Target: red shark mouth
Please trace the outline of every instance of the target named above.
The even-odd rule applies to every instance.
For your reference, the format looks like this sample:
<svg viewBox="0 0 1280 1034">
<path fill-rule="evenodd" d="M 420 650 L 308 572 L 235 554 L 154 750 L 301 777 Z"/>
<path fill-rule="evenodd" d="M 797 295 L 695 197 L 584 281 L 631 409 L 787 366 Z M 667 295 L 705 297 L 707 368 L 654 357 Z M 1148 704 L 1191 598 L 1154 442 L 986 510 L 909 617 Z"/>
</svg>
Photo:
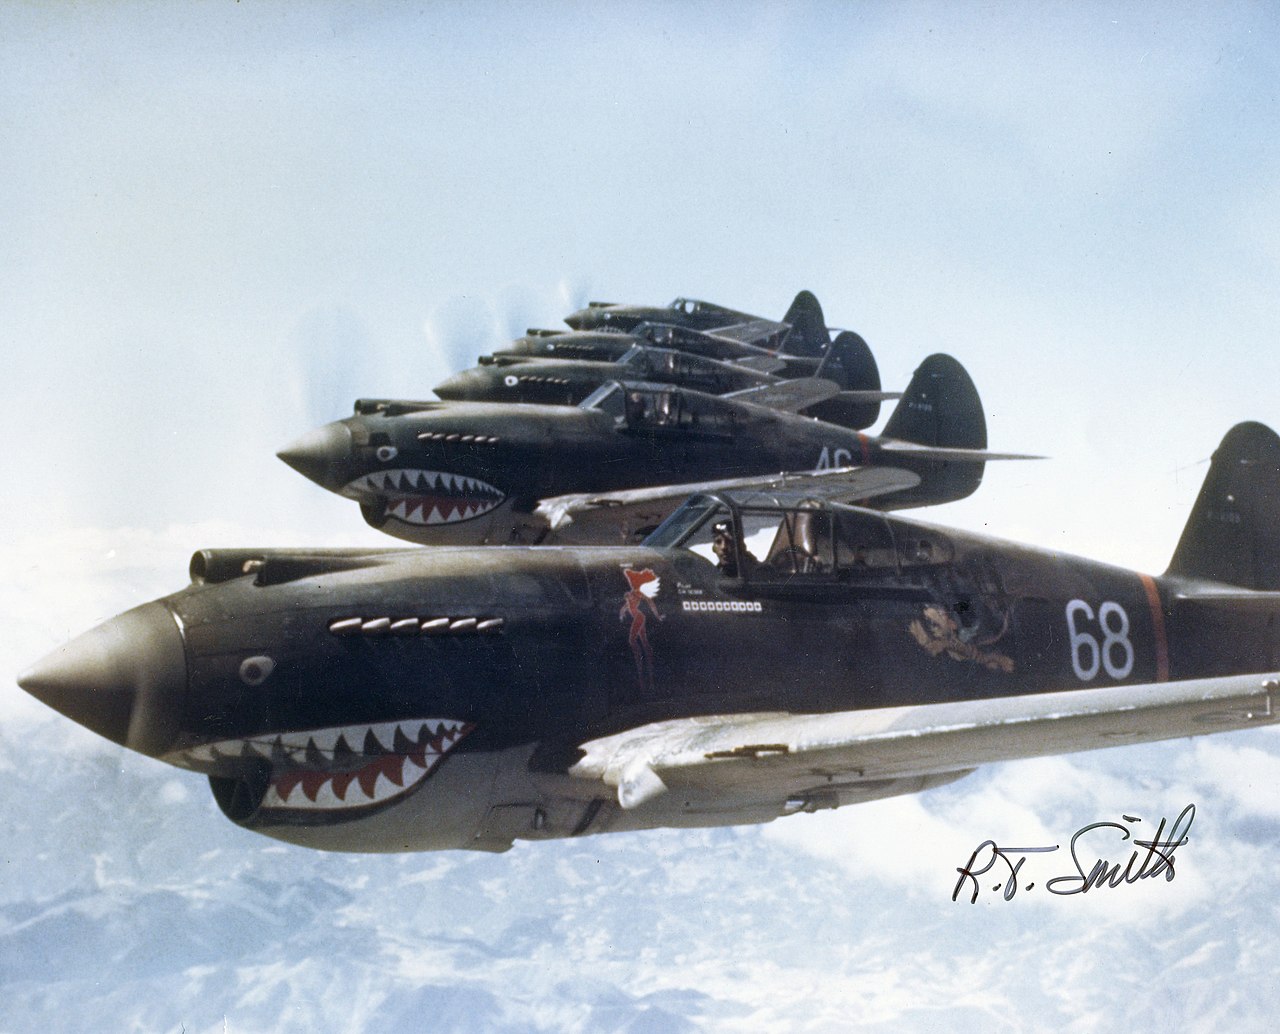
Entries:
<svg viewBox="0 0 1280 1034">
<path fill-rule="evenodd" d="M 375 498 L 385 501 L 387 515 L 414 525 L 432 525 L 456 523 L 479 517 L 501 504 L 506 497 L 502 491 L 479 479 L 432 470 L 392 469 L 366 474 L 343 487 L 341 494 L 360 500 Z"/>
<path fill-rule="evenodd" d="M 406 795 L 421 785 L 442 760 L 475 727 L 470 723 L 452 719 L 424 718 L 385 723 L 343 726 L 257 738 L 225 740 L 181 751 L 165 760 L 182 767 L 204 770 L 224 759 L 260 758 L 270 762 L 271 774 L 260 809 L 279 812 L 345 812 L 385 805 Z"/>
</svg>

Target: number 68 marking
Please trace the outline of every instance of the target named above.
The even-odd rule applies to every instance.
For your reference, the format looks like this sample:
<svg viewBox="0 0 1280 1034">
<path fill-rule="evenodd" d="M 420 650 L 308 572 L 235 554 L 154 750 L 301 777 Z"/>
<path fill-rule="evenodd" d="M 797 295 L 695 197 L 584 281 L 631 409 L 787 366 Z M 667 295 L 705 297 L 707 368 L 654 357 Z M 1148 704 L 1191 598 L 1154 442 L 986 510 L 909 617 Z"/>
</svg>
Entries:
<svg viewBox="0 0 1280 1034">
<path fill-rule="evenodd" d="M 1133 669 L 1135 656 L 1133 647 L 1129 639 L 1130 622 L 1124 607 L 1113 601 L 1105 601 L 1099 607 L 1096 618 L 1098 628 L 1102 634 L 1101 641 L 1091 631 L 1082 630 L 1078 622 L 1091 623 L 1095 620 L 1094 611 L 1088 603 L 1080 599 L 1073 599 L 1066 604 L 1065 613 L 1071 648 L 1072 667 L 1077 678 L 1086 682 L 1094 679 L 1103 668 L 1111 679 L 1120 680 L 1129 676 Z"/>
</svg>

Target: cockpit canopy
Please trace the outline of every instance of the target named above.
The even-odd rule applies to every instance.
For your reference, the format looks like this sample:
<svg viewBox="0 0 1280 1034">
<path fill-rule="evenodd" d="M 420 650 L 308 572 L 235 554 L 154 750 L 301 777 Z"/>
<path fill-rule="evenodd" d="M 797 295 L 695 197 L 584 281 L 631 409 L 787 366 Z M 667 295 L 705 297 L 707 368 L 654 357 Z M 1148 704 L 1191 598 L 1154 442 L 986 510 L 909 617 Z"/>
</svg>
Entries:
<svg viewBox="0 0 1280 1034">
<path fill-rule="evenodd" d="M 696 299 L 690 299 L 679 297 L 671 302 L 668 306 L 669 309 L 680 312 L 687 315 L 693 315 L 707 307 L 707 303 L 701 301 Z"/>
<path fill-rule="evenodd" d="M 710 372 L 713 364 L 703 358 L 673 349 L 650 347 L 634 345 L 618 361 L 619 365 L 624 365 L 632 368 L 640 375 L 652 376 L 685 377 Z"/>
<path fill-rule="evenodd" d="M 579 405 L 584 409 L 596 409 L 613 417 L 617 426 L 634 432 L 672 430 L 696 431 L 714 434 L 731 434 L 740 416 L 737 408 L 718 399 L 668 386 L 639 383 L 615 382 L 601 385 Z"/>
<path fill-rule="evenodd" d="M 718 564 L 725 575 L 759 580 L 796 575 L 815 575 L 848 579 L 949 563 L 955 555 L 951 541 L 934 529 L 925 529 L 875 511 L 810 500 L 740 501 L 731 496 L 703 494 L 691 498 L 645 540 L 646 547 L 688 549 Z"/>
</svg>

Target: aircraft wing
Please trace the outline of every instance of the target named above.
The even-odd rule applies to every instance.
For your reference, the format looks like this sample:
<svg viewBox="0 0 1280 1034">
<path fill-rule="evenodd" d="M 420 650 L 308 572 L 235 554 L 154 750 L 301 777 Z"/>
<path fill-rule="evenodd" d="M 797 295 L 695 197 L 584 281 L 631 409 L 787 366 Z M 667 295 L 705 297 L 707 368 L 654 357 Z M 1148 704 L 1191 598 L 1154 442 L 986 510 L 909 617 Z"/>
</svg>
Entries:
<svg viewBox="0 0 1280 1034">
<path fill-rule="evenodd" d="M 572 523 L 578 525 L 573 536 L 575 540 L 604 541 L 612 537 L 606 529 L 629 525 L 639 527 L 658 523 L 689 497 L 698 493 L 728 490 L 766 493 L 778 500 L 793 497 L 797 500 L 813 498 L 844 502 L 862 501 L 917 486 L 920 482 L 919 475 L 903 469 L 879 466 L 875 467 L 843 467 L 804 473 L 782 473 L 600 493 L 581 493 L 543 499 L 535 510 L 553 532 L 563 529 Z M 590 534 L 596 525 L 601 526 L 599 540 Z"/>
<path fill-rule="evenodd" d="M 739 323 L 715 328 L 707 332 L 710 336 L 728 339 L 742 343 L 765 347 L 769 347 L 780 341 L 790 329 L 790 324 L 759 318 L 755 318 Z"/>
<path fill-rule="evenodd" d="M 768 354 L 746 356 L 739 359 L 731 360 L 732 365 L 741 367 L 758 373 L 769 374 L 775 374 L 788 367 L 790 360 Z M 818 363 L 817 359 L 809 361 L 809 368 L 816 370 Z"/>
<path fill-rule="evenodd" d="M 804 799 L 805 795 L 875 793 L 875 787 L 892 781 L 963 774 L 982 764 L 1188 736 L 1274 723 L 1279 718 L 1280 672 L 822 714 L 764 713 L 687 718 L 654 723 L 580 745 L 585 756 L 569 769 L 572 777 L 599 780 L 614 790 L 623 809 L 635 808 L 671 789 L 734 796 Z"/>
<path fill-rule="evenodd" d="M 786 412 L 798 412 L 804 409 L 840 395 L 842 390 L 835 382 L 815 377 L 806 377 L 764 384 L 724 394 L 721 398 L 748 403 Z"/>
</svg>

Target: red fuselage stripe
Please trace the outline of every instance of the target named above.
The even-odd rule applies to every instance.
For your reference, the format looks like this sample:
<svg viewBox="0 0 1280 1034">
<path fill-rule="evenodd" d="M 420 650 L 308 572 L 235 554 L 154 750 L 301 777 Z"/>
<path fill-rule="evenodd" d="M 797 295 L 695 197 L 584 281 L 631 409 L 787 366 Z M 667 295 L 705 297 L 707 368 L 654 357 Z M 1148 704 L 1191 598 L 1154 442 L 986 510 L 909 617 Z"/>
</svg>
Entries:
<svg viewBox="0 0 1280 1034">
<path fill-rule="evenodd" d="M 1156 654 L 1156 680 L 1160 682 L 1169 681 L 1169 662 L 1167 636 L 1163 608 L 1158 589 L 1152 576 L 1143 574 L 1139 576 L 1144 588 L 1151 612 Z"/>
<path fill-rule="evenodd" d="M 862 462 L 865 466 L 871 462 L 871 454 L 870 441 L 866 435 L 860 433 L 857 435 L 861 448 Z"/>
</svg>

